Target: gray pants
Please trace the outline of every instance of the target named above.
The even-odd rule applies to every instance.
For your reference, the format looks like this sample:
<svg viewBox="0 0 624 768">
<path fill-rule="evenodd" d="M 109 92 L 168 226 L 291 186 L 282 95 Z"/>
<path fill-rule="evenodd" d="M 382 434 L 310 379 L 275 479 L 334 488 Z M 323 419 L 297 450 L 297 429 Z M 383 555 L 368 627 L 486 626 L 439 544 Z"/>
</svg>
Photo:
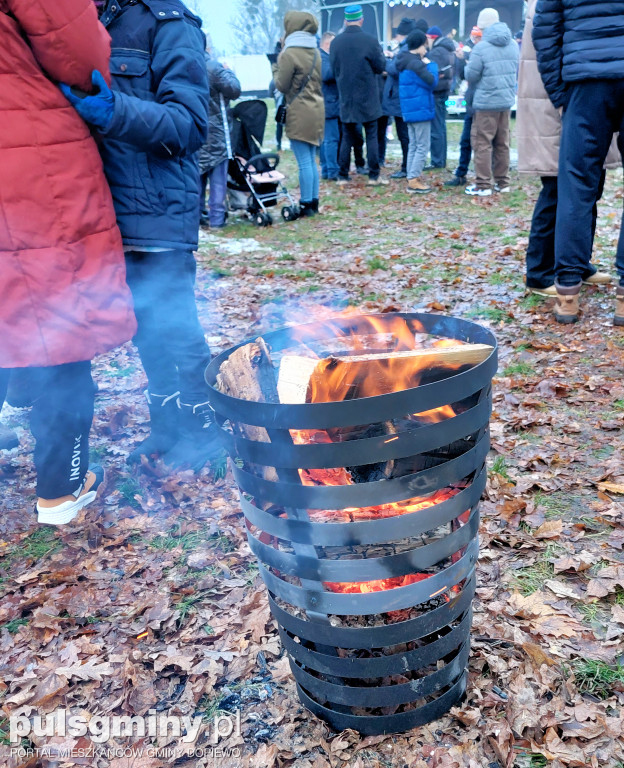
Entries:
<svg viewBox="0 0 624 768">
<path fill-rule="evenodd" d="M 407 123 L 409 138 L 409 148 L 407 162 L 407 179 L 417 178 L 421 176 L 426 160 L 430 145 L 431 127 L 431 121 L 423 122 L 411 122 Z"/>
</svg>

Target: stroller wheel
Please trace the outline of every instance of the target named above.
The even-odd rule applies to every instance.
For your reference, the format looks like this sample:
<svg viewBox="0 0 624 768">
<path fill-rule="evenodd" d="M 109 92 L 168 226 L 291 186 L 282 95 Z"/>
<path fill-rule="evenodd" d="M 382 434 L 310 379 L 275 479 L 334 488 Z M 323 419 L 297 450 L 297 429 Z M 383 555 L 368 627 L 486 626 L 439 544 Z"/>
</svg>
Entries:
<svg viewBox="0 0 624 768">
<path fill-rule="evenodd" d="M 265 227 L 271 225 L 273 222 L 272 217 L 268 213 L 260 212 L 256 214 L 254 220 L 255 224 L 260 227 Z"/>
<path fill-rule="evenodd" d="M 300 212 L 299 208 L 296 204 L 291 206 L 284 206 L 281 211 L 282 218 L 286 221 L 293 221 L 299 218 Z"/>
</svg>

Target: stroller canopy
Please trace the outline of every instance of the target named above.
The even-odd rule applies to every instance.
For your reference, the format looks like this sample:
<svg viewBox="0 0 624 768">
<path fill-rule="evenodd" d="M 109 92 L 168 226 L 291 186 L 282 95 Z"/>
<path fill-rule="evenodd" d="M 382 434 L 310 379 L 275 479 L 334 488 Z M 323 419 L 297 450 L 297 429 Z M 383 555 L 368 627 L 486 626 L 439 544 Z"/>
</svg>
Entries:
<svg viewBox="0 0 624 768">
<path fill-rule="evenodd" d="M 267 107 L 264 101 L 258 100 L 246 100 L 238 103 L 232 110 L 233 123 L 232 128 L 232 147 L 235 155 L 248 159 L 261 152 L 260 148 L 263 142 L 267 118 Z"/>
</svg>

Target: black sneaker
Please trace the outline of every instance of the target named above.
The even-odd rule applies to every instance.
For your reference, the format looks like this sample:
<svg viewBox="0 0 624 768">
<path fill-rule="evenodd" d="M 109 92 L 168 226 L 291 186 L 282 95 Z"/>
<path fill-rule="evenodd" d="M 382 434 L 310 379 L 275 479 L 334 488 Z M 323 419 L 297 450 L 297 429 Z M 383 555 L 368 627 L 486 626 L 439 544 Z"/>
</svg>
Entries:
<svg viewBox="0 0 624 768">
<path fill-rule="evenodd" d="M 165 465 L 178 469 L 187 468 L 198 473 L 206 463 L 223 456 L 224 452 L 221 440 L 221 431 L 213 419 L 214 413 L 208 402 L 195 405 L 180 403 L 180 438 L 173 448 L 162 457 Z"/>
<path fill-rule="evenodd" d="M 458 176 L 454 175 L 453 178 L 445 182 L 444 181 L 444 186 L 453 187 L 466 186 L 467 181 L 465 176 Z"/>
<path fill-rule="evenodd" d="M 400 170 L 390 175 L 391 180 L 392 179 L 398 179 L 407 178 L 407 174 L 404 170 Z"/>
</svg>

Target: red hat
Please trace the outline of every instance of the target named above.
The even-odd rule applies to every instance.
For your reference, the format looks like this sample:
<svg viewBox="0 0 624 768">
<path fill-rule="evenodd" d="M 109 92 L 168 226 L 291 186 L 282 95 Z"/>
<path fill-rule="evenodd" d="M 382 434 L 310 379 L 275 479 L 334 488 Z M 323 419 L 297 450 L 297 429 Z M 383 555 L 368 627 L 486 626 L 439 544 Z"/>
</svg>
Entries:
<svg viewBox="0 0 624 768">
<path fill-rule="evenodd" d="M 470 34 L 471 37 L 482 37 L 482 31 L 478 26 L 474 26 L 471 31 Z"/>
</svg>

